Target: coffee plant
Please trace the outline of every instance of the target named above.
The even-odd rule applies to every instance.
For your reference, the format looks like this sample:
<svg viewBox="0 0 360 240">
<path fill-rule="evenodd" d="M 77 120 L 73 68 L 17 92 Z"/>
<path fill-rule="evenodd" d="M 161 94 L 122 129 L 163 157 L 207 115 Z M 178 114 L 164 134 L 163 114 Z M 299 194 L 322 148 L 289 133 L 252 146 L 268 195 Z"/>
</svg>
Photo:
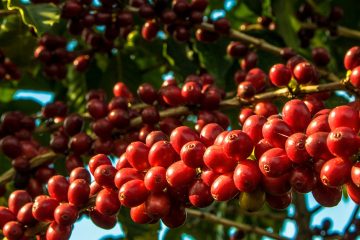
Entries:
<svg viewBox="0 0 360 240">
<path fill-rule="evenodd" d="M 360 201 L 360 34 L 360 6 L 356 0 L 295 0 L 212 1 L 206 0 L 99 0 L 5 0 L 0 5 L 0 233 L 7 240 L 65 240 L 70 238 L 75 222 L 85 215 L 99 228 L 110 229 L 120 222 L 126 239 L 156 239 L 161 223 L 171 229 L 165 233 L 165 239 L 180 239 L 184 232 L 198 239 L 286 239 L 282 230 L 287 220 L 296 222 L 296 239 L 357 239 L 360 231 L 359 205 Z M 324 218 L 320 227 L 310 224 L 313 215 L 324 208 L 336 207 L 344 199 L 357 204 L 342 232 L 332 230 L 332 219 Z M 56 99 L 42 106 L 37 99 L 16 99 L 18 91 L 47 92 Z M 319 203 L 313 210 L 305 202 L 309 194 Z M 289 205 L 295 210 L 290 214 Z"/>
</svg>

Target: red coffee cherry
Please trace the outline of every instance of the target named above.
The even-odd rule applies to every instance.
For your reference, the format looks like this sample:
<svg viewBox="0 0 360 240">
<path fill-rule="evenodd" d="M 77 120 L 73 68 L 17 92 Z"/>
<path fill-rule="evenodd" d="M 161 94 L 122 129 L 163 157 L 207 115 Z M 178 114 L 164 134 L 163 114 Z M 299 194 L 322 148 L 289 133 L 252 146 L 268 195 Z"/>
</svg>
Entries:
<svg viewBox="0 0 360 240">
<path fill-rule="evenodd" d="M 30 203 L 26 203 L 19 211 L 17 215 L 17 220 L 21 223 L 28 226 L 32 226 L 36 224 L 37 222 L 37 221 L 34 217 L 32 213 L 33 202 Z"/>
<path fill-rule="evenodd" d="M 191 141 L 199 140 L 199 137 L 197 133 L 190 128 L 186 126 L 182 126 L 174 129 L 171 133 L 170 138 L 170 142 L 172 146 L 178 154 L 180 153 L 182 146 Z"/>
<path fill-rule="evenodd" d="M 323 101 L 315 96 L 311 95 L 307 95 L 309 96 L 305 97 L 304 102 L 307 107 L 309 110 L 312 116 L 316 114 L 318 112 L 322 110 L 325 106 Z"/>
<path fill-rule="evenodd" d="M 344 65 L 347 70 L 352 70 L 356 67 L 360 65 L 360 47 L 356 46 L 355 46 L 351 48 L 347 51 L 347 52 L 344 57 Z"/>
<path fill-rule="evenodd" d="M 351 173 L 351 179 L 354 184 L 359 187 L 360 185 L 360 163 L 358 163 L 360 162 L 356 163 L 352 166 Z"/>
<path fill-rule="evenodd" d="M 20 223 L 16 221 L 10 221 L 5 224 L 2 230 L 3 235 L 9 240 L 15 240 L 22 239 L 22 238 L 24 234 L 24 226 Z"/>
<path fill-rule="evenodd" d="M 89 164 L 88 164 L 91 174 L 95 174 L 94 173 L 96 169 L 96 168 L 102 165 L 112 165 L 110 159 L 104 154 L 98 154 L 94 156 L 89 160 Z"/>
<path fill-rule="evenodd" d="M 89 185 L 91 181 L 91 177 L 89 172 L 83 167 L 78 167 L 74 169 L 73 169 L 70 174 L 69 181 L 71 184 L 74 180 L 79 179 L 83 179 L 89 183 Z"/>
<path fill-rule="evenodd" d="M 16 137 L 10 136 L 6 136 L 0 140 L 0 148 L 3 153 L 10 158 L 15 158 L 19 156 L 20 156 L 21 152 L 19 149 L 21 146 L 19 141 Z"/>
<path fill-rule="evenodd" d="M 186 82 L 183 86 L 181 90 L 181 93 L 182 97 L 187 104 L 191 104 L 192 105 L 201 103 L 202 97 L 201 86 L 196 82 Z"/>
<path fill-rule="evenodd" d="M 148 156 L 148 161 L 151 166 L 161 166 L 165 168 L 169 167 L 172 163 L 178 160 L 179 160 L 179 156 L 170 143 L 171 142 L 165 141 L 159 141 L 152 145 L 151 147 Z"/>
<path fill-rule="evenodd" d="M 329 53 L 326 48 L 321 47 L 317 47 L 312 49 L 312 58 L 315 64 L 319 66 L 326 66 L 330 61 L 330 57 Z"/>
<path fill-rule="evenodd" d="M 339 106 L 333 109 L 330 113 L 328 119 L 329 125 L 332 131 L 333 129 L 340 127 L 348 127 L 353 129 L 356 133 L 359 131 L 360 127 L 359 113 L 356 110 L 349 106 L 343 105 L 344 106 Z"/>
<path fill-rule="evenodd" d="M 259 141 L 263 138 L 262 134 L 262 130 L 263 126 L 266 122 L 266 118 L 262 116 L 256 115 L 251 115 L 253 116 L 249 116 L 245 121 L 243 125 L 242 131 L 245 133 L 252 139 L 253 143 L 257 143 Z"/>
<path fill-rule="evenodd" d="M 313 170 L 309 168 L 305 167 L 294 168 L 291 174 L 290 183 L 293 189 L 298 192 L 301 193 L 307 193 L 313 190 L 315 187 L 317 183 L 317 179 L 315 174 Z"/>
<path fill-rule="evenodd" d="M 35 199 L 35 201 L 32 208 L 32 213 L 35 219 L 39 221 L 49 222 L 54 220 L 54 212 L 57 207 L 59 203 L 56 199 L 43 195 L 43 197 Z"/>
<path fill-rule="evenodd" d="M 184 206 L 179 205 L 175 204 L 177 205 L 171 206 L 169 214 L 161 219 L 164 224 L 168 227 L 171 228 L 175 228 L 179 227 L 185 223 L 187 215 L 187 213 Z"/>
<path fill-rule="evenodd" d="M 256 90 L 252 83 L 248 81 L 244 81 L 239 84 L 237 90 L 237 97 L 245 99 L 250 99 L 255 95 L 256 91 Z"/>
<path fill-rule="evenodd" d="M 342 195 L 342 191 L 341 188 L 330 188 L 326 186 L 321 183 L 318 183 L 316 187 L 312 190 L 312 194 L 315 199 L 321 206 L 326 207 L 333 207 L 337 205 L 341 200 Z"/>
<path fill-rule="evenodd" d="M 69 187 L 68 193 L 68 197 L 69 203 L 77 207 L 83 207 L 88 201 L 90 193 L 90 189 L 89 185 L 85 180 L 81 179 L 77 179 L 71 183 Z"/>
<path fill-rule="evenodd" d="M 240 111 L 238 119 L 240 124 L 243 125 L 247 118 L 255 114 L 253 110 L 249 108 L 242 108 L 244 109 L 240 109 L 242 110 Z M 259 113 L 258 115 L 260 115 Z"/>
<path fill-rule="evenodd" d="M 68 239 L 70 238 L 71 232 L 71 226 L 65 226 L 55 223 L 57 222 L 52 222 L 47 229 L 46 234 L 46 239 L 49 240 Z"/>
<path fill-rule="evenodd" d="M 264 71 L 259 68 L 253 68 L 248 72 L 246 76 L 245 81 L 252 83 L 253 87 L 255 88 L 255 92 L 258 93 L 264 90 L 267 81 L 267 77 Z"/>
<path fill-rule="evenodd" d="M 216 145 L 214 145 L 207 148 L 203 156 L 203 160 L 205 165 L 210 169 L 217 173 L 221 174 L 231 172 L 235 169 L 237 162 L 235 159 L 231 158 L 226 154 L 225 153 L 222 146 Z"/>
<path fill-rule="evenodd" d="M 346 184 L 346 189 L 349 196 L 352 201 L 353 201 L 357 204 L 360 204 L 360 187 L 356 186 L 354 183 L 350 182 Z"/>
<path fill-rule="evenodd" d="M 95 204 L 96 209 L 102 214 L 109 216 L 111 216 L 115 214 L 119 211 L 120 207 L 120 203 L 119 201 L 118 194 L 115 190 L 107 188 L 103 189 L 97 194 Z"/>
<path fill-rule="evenodd" d="M 126 149 L 126 157 L 131 166 L 140 171 L 147 170 L 150 166 L 148 161 L 149 147 L 144 144 L 144 143 L 138 141 L 130 143 Z"/>
<path fill-rule="evenodd" d="M 224 143 L 223 148 L 226 155 L 237 160 L 246 159 L 252 152 L 254 147 L 251 139 L 247 134 L 240 130 L 233 130 L 228 133 L 224 141 Z"/>
<path fill-rule="evenodd" d="M 144 108 L 141 113 L 141 118 L 144 124 L 154 125 L 155 124 L 159 122 L 160 118 L 160 116 L 158 111 L 154 106 L 151 106 Z"/>
<path fill-rule="evenodd" d="M 215 139 L 214 143 L 212 145 L 222 146 L 226 137 L 229 132 L 230 131 L 224 131 L 218 135 Z"/>
<path fill-rule="evenodd" d="M 279 87 L 288 85 L 290 81 L 292 76 L 291 69 L 290 69 L 283 64 L 276 64 L 272 66 L 269 72 L 269 78 L 272 84 Z"/>
<path fill-rule="evenodd" d="M 153 220 L 148 214 L 146 210 L 145 203 L 142 204 L 138 206 L 134 207 L 133 206 L 130 210 L 130 216 L 133 222 L 137 223 L 138 224 L 145 224 L 149 223 Z"/>
<path fill-rule="evenodd" d="M 315 84 L 318 80 L 319 76 L 317 71 L 315 67 L 311 64 L 307 62 L 302 62 L 298 64 L 297 64 L 293 71 L 294 76 L 298 84 L 305 84 L 309 82 L 314 82 Z"/>
<path fill-rule="evenodd" d="M 293 193 L 289 192 L 282 195 L 276 196 L 270 194 L 266 194 L 266 201 L 270 207 L 276 210 L 281 210 L 285 209 L 289 206 L 292 201 L 292 194 Z"/>
<path fill-rule="evenodd" d="M 168 183 L 171 187 L 178 187 L 185 186 L 190 183 L 192 182 L 196 175 L 196 170 L 187 166 L 182 161 L 178 161 L 169 166 L 166 172 L 166 179 Z"/>
<path fill-rule="evenodd" d="M 320 174 L 320 178 L 323 184 L 329 187 L 339 187 L 350 180 L 351 170 L 352 165 L 351 161 L 347 159 L 338 158 L 335 158 L 328 160 L 322 167 Z"/>
<path fill-rule="evenodd" d="M 225 130 L 218 124 L 216 123 L 208 123 L 210 124 L 206 124 L 202 129 L 200 133 L 200 141 L 208 147 L 209 146 L 213 145 L 215 140 L 218 136 L 220 134 Z"/>
<path fill-rule="evenodd" d="M 214 24 L 214 28 L 217 33 L 226 35 L 230 33 L 231 27 L 230 21 L 225 18 L 221 18 L 217 20 L 212 24 Z"/>
<path fill-rule="evenodd" d="M 112 126 L 117 127 L 115 128 L 123 129 L 128 127 L 130 123 L 130 116 L 128 110 L 120 109 L 113 109 L 108 115 L 108 119 Z"/>
<path fill-rule="evenodd" d="M 78 218 L 78 209 L 74 206 L 70 204 L 66 203 L 62 203 L 64 204 L 60 204 L 55 210 L 54 215 L 54 219 L 57 224 L 64 226 L 68 226 L 74 224 Z"/>
<path fill-rule="evenodd" d="M 123 97 L 115 97 L 113 98 L 112 98 L 110 102 L 108 104 L 108 110 L 111 111 L 115 109 L 119 109 L 128 110 L 128 100 Z"/>
<path fill-rule="evenodd" d="M 119 195 L 118 196 L 121 204 L 127 207 L 135 207 L 145 202 L 149 194 L 149 192 L 146 188 L 144 182 L 144 181 L 136 179 L 137 180 L 131 180 L 122 185 L 119 191 Z"/>
<path fill-rule="evenodd" d="M 16 217 L 13 212 L 9 209 L 5 207 L 1 206 L 0 207 L 0 228 L 3 229 L 3 226 L 8 222 L 17 220 L 16 219 Z"/>
<path fill-rule="evenodd" d="M 270 120 L 269 120 L 263 125 L 262 132 L 264 139 L 273 146 L 276 147 L 280 148 L 284 148 L 287 138 L 292 135 L 292 132 L 290 128 L 285 121 L 278 119 L 272 119 Z"/>
<path fill-rule="evenodd" d="M 207 186 L 211 186 L 212 184 L 219 175 L 220 177 L 220 174 L 215 172 L 211 170 L 206 170 L 202 171 L 201 175 L 201 179 L 205 185 L 206 184 Z"/>
<path fill-rule="evenodd" d="M 360 66 L 356 67 L 352 70 L 352 71 L 350 75 L 350 82 L 355 88 L 359 89 L 360 87 Z"/>
<path fill-rule="evenodd" d="M 297 133 L 293 134 L 286 140 L 285 147 L 286 152 L 290 160 L 298 164 L 305 164 L 310 161 L 310 156 L 306 150 L 305 145 L 305 144 L 307 137 L 305 134 L 301 133 Z"/>
<path fill-rule="evenodd" d="M 173 107 L 177 106 L 183 103 L 183 99 L 184 100 L 181 94 L 181 90 L 178 86 L 174 85 L 168 85 L 170 86 L 163 87 L 160 89 L 161 99 L 165 104 L 166 106 L 166 104 Z"/>
<path fill-rule="evenodd" d="M 101 228 L 106 229 L 111 229 L 115 226 L 117 222 L 117 218 L 115 215 L 111 216 L 104 215 L 99 212 L 95 209 L 94 209 L 89 213 L 90 218 L 95 225 Z"/>
<path fill-rule="evenodd" d="M 217 201 L 226 201 L 230 200 L 236 196 L 239 192 L 234 183 L 232 173 L 227 173 L 229 174 L 225 174 L 221 175 L 217 178 L 216 179 L 211 186 L 211 194 L 213 198 Z"/>
<path fill-rule="evenodd" d="M 312 134 L 306 139 L 305 146 L 306 150 L 309 154 L 312 157 L 316 159 L 322 159 L 327 160 L 333 157 L 333 156 L 329 151 L 326 143 L 327 139 L 329 133 L 325 132 L 317 132 Z"/>
<path fill-rule="evenodd" d="M 331 130 L 328 121 L 328 115 L 320 115 L 313 118 L 313 119 L 309 124 L 306 130 L 306 135 L 310 135 L 317 132 L 330 132 Z"/>
<path fill-rule="evenodd" d="M 123 82 L 118 82 L 114 85 L 113 89 L 113 93 L 115 97 L 122 97 L 129 100 L 132 100 L 133 96 L 129 89 L 127 87 Z"/>
<path fill-rule="evenodd" d="M 261 180 L 261 173 L 259 169 L 257 161 L 250 160 L 246 159 L 247 160 L 240 160 L 237 166 L 234 171 L 233 178 L 235 186 L 242 192 L 251 192 L 255 190 L 258 186 Z"/>
<path fill-rule="evenodd" d="M 255 105 L 254 110 L 255 114 L 266 117 L 266 118 L 272 115 L 277 114 L 278 114 L 277 106 L 272 103 L 267 101 L 260 101 Z"/>
<path fill-rule="evenodd" d="M 21 207 L 28 203 L 32 201 L 32 199 L 28 192 L 24 190 L 14 190 L 10 195 L 8 199 L 8 208 L 15 214 L 17 214 Z"/>
<path fill-rule="evenodd" d="M 292 164 L 286 153 L 284 149 L 278 148 L 274 148 L 269 150 L 262 154 L 261 158 L 259 160 L 259 167 L 261 171 L 265 176 L 270 177 L 279 177 L 284 174 L 288 172 L 290 169 Z"/>
<path fill-rule="evenodd" d="M 111 188 L 115 186 L 114 183 L 115 173 L 116 175 L 117 171 L 112 165 L 100 165 L 102 166 L 97 167 L 94 173 L 94 178 L 97 183 L 103 187 Z"/>
<path fill-rule="evenodd" d="M 51 177 L 48 182 L 48 192 L 50 196 L 51 197 L 56 199 L 60 202 L 67 202 L 68 200 L 67 195 L 69 187 L 69 183 L 65 177 L 61 175 L 56 175 L 52 177 Z"/>
<path fill-rule="evenodd" d="M 149 191 L 154 192 L 162 192 L 167 186 L 166 174 L 166 170 L 164 167 L 158 166 L 156 166 L 149 169 L 144 178 L 144 182 L 145 186 Z"/>
<path fill-rule="evenodd" d="M 268 177 L 264 176 L 262 177 L 262 181 L 261 183 L 263 188 L 265 192 L 271 194 L 271 195 L 275 195 L 277 196 L 282 195 L 290 191 L 291 189 L 290 179 L 291 175 L 292 174 L 288 173 L 276 178 Z"/>
<path fill-rule="evenodd" d="M 204 144 L 198 141 L 193 141 L 186 143 L 182 148 L 180 152 L 180 157 L 183 162 L 189 167 L 194 168 L 202 167 L 204 165 L 203 158 L 206 148 Z"/>
<path fill-rule="evenodd" d="M 243 70 L 248 71 L 256 67 L 256 66 L 258 62 L 258 56 L 256 52 L 250 51 L 250 52 L 246 54 L 246 56 L 242 59 L 240 63 L 242 71 Z"/>
<path fill-rule="evenodd" d="M 151 148 L 156 142 L 161 141 L 167 141 L 169 140 L 167 135 L 164 132 L 160 131 L 152 131 L 146 136 L 146 140 L 145 141 L 147 146 Z"/>
<path fill-rule="evenodd" d="M 254 154 L 256 159 L 259 160 L 263 153 L 272 148 L 274 147 L 268 142 L 264 139 L 262 139 L 255 145 Z"/>
<path fill-rule="evenodd" d="M 141 33 L 142 36 L 145 40 L 150 41 L 154 40 L 156 36 L 158 31 L 158 27 L 155 21 L 149 20 L 143 25 Z"/>
<path fill-rule="evenodd" d="M 296 99 L 287 102 L 284 106 L 282 110 L 282 117 L 283 119 L 292 130 L 294 132 L 304 132 L 306 128 L 311 120 L 311 114 L 304 102 L 300 100 Z"/>
<path fill-rule="evenodd" d="M 157 192 L 155 193 L 151 193 L 148 197 L 145 202 L 145 205 L 146 211 L 150 217 L 154 219 L 158 219 L 165 216 L 170 213 L 171 204 L 170 199 L 167 193 L 163 192 Z"/>
<path fill-rule="evenodd" d="M 108 111 L 106 103 L 104 101 L 97 99 L 93 99 L 89 101 L 86 106 L 87 110 L 91 116 L 92 117 L 95 119 L 99 119 L 104 117 L 107 115 Z"/>
<path fill-rule="evenodd" d="M 239 69 L 241 70 L 237 70 L 234 75 L 234 79 L 235 85 L 237 85 L 244 81 L 245 81 L 246 75 L 247 75 L 246 71 Z"/>
<path fill-rule="evenodd" d="M 64 131 L 70 136 L 72 136 L 80 132 L 82 128 L 83 124 L 83 120 L 81 116 L 77 114 L 72 114 L 65 118 L 63 126 L 64 126 Z"/>
<path fill-rule="evenodd" d="M 347 127 L 339 127 L 330 132 L 327 138 L 327 146 L 329 150 L 333 155 L 344 158 L 348 158 L 355 154 L 359 151 L 359 144 L 357 144 L 357 137 L 355 132 L 351 129 Z"/>
<path fill-rule="evenodd" d="M 115 185 L 119 190 L 123 184 L 131 180 L 140 179 L 141 181 L 144 177 L 142 173 L 135 169 L 133 168 L 127 167 L 119 170 L 116 174 L 114 180 Z"/>
<path fill-rule="evenodd" d="M 70 148 L 75 154 L 80 155 L 84 154 L 90 150 L 92 142 L 92 139 L 85 133 L 81 132 L 73 136 L 70 140 L 69 144 Z"/>
<path fill-rule="evenodd" d="M 192 205 L 196 207 L 203 208 L 209 206 L 214 200 L 211 194 L 210 190 L 210 186 L 206 184 L 201 180 L 196 180 L 189 189 L 189 200 Z"/>
<path fill-rule="evenodd" d="M 243 57 L 247 54 L 248 50 L 248 47 L 244 44 L 240 42 L 236 42 L 232 41 L 232 43 L 231 41 L 227 47 L 227 54 L 232 57 L 235 58 L 239 58 Z"/>
</svg>

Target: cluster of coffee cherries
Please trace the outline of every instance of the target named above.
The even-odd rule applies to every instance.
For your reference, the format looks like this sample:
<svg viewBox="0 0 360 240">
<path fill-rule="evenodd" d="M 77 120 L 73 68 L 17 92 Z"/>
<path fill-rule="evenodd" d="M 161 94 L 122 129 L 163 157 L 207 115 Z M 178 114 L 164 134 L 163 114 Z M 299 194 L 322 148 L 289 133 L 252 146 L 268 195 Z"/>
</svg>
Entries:
<svg viewBox="0 0 360 240">
<path fill-rule="evenodd" d="M 10 59 L 6 57 L 4 53 L 0 50 L 0 82 L 4 80 L 19 80 L 21 76 L 21 74 L 18 68 Z"/>
<path fill-rule="evenodd" d="M 303 3 L 298 9 L 297 14 L 297 19 L 303 22 L 307 22 L 314 23 L 318 27 L 322 28 L 326 28 L 331 36 L 337 36 L 338 34 L 337 29 L 338 25 L 338 21 L 342 18 L 344 14 L 342 8 L 338 6 L 333 6 L 328 16 L 324 16 L 315 11 L 311 5 L 307 3 Z M 307 28 L 306 26 L 299 29 L 298 35 L 301 42 L 301 47 L 307 47 L 310 45 L 310 41 L 314 36 L 315 32 L 315 28 Z"/>
</svg>

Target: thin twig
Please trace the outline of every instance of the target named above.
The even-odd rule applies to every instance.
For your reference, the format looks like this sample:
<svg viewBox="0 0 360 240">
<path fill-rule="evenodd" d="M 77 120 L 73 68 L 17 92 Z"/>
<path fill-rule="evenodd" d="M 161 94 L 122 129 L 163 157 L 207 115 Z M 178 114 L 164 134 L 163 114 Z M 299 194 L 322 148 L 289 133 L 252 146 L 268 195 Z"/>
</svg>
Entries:
<svg viewBox="0 0 360 240">
<path fill-rule="evenodd" d="M 348 222 L 344 229 L 343 234 L 344 232 L 344 235 L 349 232 L 350 227 L 351 227 L 355 220 L 359 211 L 360 207 L 359 205 L 356 205 L 356 206 L 353 211 L 351 217 L 350 217 Z"/>
</svg>

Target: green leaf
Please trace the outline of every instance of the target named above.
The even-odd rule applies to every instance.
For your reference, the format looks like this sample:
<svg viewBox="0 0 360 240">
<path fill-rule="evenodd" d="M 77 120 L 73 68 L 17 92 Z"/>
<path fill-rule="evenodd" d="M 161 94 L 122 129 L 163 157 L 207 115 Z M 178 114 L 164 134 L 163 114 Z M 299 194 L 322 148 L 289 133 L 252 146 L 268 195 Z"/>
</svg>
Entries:
<svg viewBox="0 0 360 240">
<path fill-rule="evenodd" d="M 8 0 L 8 9 L 13 10 L 19 10 L 19 11 L 24 23 L 30 27 L 33 27 L 35 31 L 39 34 L 41 34 L 49 30 L 55 23 L 59 21 L 60 17 L 60 8 L 56 5 L 52 3 L 30 4 L 28 5 L 22 4 L 20 0 Z"/>
<path fill-rule="evenodd" d="M 16 89 L 12 88 L 2 88 L 0 85 L 0 101 L 1 103 L 5 103 L 11 101 L 14 93 L 16 92 Z"/>
<path fill-rule="evenodd" d="M 66 84 L 68 88 L 67 95 L 67 99 L 69 100 L 69 104 L 70 110 L 76 112 L 81 113 L 85 111 L 85 96 L 87 91 L 87 87 L 85 77 L 85 75 L 83 74 L 78 73 L 74 68 L 69 68 L 68 71 L 67 80 L 67 84 Z"/>
<path fill-rule="evenodd" d="M 299 48 L 299 40 L 297 34 L 298 29 L 300 28 L 300 24 L 296 18 L 294 13 L 295 13 L 294 5 L 292 1 L 284 0 L 272 0 L 272 6 L 276 20 L 277 31 L 283 38 L 287 46 L 288 46 L 296 50 Z"/>
<path fill-rule="evenodd" d="M 262 2 L 264 1 L 260 0 L 243 0 L 243 1 L 248 8 L 256 14 L 259 15 L 263 14 L 262 13 Z"/>
<path fill-rule="evenodd" d="M 22 112 L 26 114 L 33 114 L 39 112 L 41 109 L 41 107 L 39 103 L 35 102 L 36 101 L 21 99 L 23 100 L 13 100 L 5 104 L 1 103 L 0 104 L 0 113 L 3 112 L 8 111 L 12 111 L 15 109 Z"/>
</svg>

